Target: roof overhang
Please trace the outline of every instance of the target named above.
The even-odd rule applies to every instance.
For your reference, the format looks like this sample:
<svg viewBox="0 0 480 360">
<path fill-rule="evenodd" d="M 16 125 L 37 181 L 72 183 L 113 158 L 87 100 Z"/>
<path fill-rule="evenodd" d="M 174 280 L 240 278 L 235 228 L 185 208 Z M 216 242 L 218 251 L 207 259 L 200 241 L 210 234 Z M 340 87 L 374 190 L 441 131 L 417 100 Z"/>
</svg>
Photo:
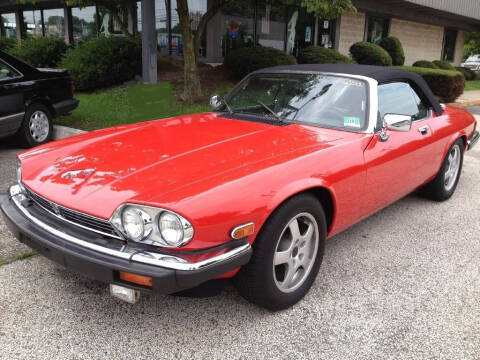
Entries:
<svg viewBox="0 0 480 360">
<path fill-rule="evenodd" d="M 0 13 L 15 12 L 20 6 L 24 10 L 50 9 L 55 8 L 63 8 L 64 4 L 62 1 L 42 0 L 35 0 L 35 3 L 29 2 L 24 3 L 20 3 L 20 1 L 16 0 L 2 0 L 0 6 Z"/>
<path fill-rule="evenodd" d="M 354 5 L 357 7 L 358 11 L 370 13 L 376 13 L 406 20 L 456 29 L 468 31 L 480 31 L 480 19 L 472 17 L 468 17 L 458 14 L 414 3 L 404 0 L 385 0 L 381 1 L 375 0 L 353 0 Z"/>
</svg>

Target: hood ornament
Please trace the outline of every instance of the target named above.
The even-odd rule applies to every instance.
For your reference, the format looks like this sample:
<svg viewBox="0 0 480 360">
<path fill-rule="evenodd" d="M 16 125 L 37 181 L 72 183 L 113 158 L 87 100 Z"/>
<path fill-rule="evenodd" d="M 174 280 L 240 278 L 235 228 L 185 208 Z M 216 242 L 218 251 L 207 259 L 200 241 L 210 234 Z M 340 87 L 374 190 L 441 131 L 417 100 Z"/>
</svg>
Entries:
<svg viewBox="0 0 480 360">
<path fill-rule="evenodd" d="M 65 179 L 82 178 L 86 178 L 95 172 L 95 169 L 82 169 L 78 170 L 75 170 L 66 172 L 61 175 L 61 178 Z"/>
</svg>

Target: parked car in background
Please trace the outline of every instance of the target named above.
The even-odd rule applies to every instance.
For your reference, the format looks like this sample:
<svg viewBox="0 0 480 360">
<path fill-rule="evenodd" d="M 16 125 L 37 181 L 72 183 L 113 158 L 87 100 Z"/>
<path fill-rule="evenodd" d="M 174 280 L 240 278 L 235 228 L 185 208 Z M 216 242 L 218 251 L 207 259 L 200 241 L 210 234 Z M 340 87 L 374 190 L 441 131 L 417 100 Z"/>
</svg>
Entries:
<svg viewBox="0 0 480 360">
<path fill-rule="evenodd" d="M 299 65 L 268 68 L 250 74 L 224 98 L 212 97 L 214 111 L 99 130 L 54 142 L 18 155 L 17 181 L 0 200 L 7 225 L 18 239 L 53 261 L 107 283 L 113 295 L 131 302 L 137 301 L 140 290 L 169 294 L 190 288 L 212 279 L 233 277 L 240 294 L 254 303 L 272 310 L 285 309 L 300 300 L 312 286 L 321 264 L 326 240 L 418 188 L 430 199 L 441 201 L 451 198 L 459 181 L 464 151 L 473 147 L 480 137 L 473 116 L 463 109 L 441 105 L 422 78 L 414 73 L 387 67 L 339 64 L 335 65 Z"/>
<path fill-rule="evenodd" d="M 80 102 L 74 98 L 74 85 L 67 71 L 59 69 L 37 69 L 0 50 L 0 138 L 16 135 L 20 145 L 28 147 L 40 145 L 51 140 L 53 127 L 52 122 L 53 118 L 67 113 L 75 109 Z"/>
<path fill-rule="evenodd" d="M 473 55 L 467 58 L 465 62 L 461 63 L 461 66 L 469 69 L 478 73 L 480 73 L 480 54 L 475 54 L 477 55 Z"/>
</svg>

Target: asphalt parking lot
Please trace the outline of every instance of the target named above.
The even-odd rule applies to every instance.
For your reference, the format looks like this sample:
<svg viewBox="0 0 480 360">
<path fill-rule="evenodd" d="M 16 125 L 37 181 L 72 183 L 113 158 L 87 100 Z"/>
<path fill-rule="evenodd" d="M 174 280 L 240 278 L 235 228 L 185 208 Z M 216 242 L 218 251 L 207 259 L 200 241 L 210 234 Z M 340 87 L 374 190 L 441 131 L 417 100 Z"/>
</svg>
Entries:
<svg viewBox="0 0 480 360">
<path fill-rule="evenodd" d="M 312 289 L 304 300 L 291 309 L 277 313 L 271 313 L 247 303 L 228 285 L 218 296 L 202 299 L 146 295 L 134 306 L 110 298 L 106 284 L 91 281 L 39 256 L 18 260 L 29 249 L 13 240 L 0 219 L 0 259 L 7 263 L 0 266 L 0 359 L 171 359 L 175 358 L 250 359 L 271 358 L 324 359 L 480 359 L 480 144 L 465 156 L 463 172 L 456 193 L 450 201 L 442 203 L 432 202 L 412 194 L 328 241 L 323 265 Z M 0 145 L 0 191 L 5 191 L 8 183 L 13 182 L 16 150 Z"/>
</svg>

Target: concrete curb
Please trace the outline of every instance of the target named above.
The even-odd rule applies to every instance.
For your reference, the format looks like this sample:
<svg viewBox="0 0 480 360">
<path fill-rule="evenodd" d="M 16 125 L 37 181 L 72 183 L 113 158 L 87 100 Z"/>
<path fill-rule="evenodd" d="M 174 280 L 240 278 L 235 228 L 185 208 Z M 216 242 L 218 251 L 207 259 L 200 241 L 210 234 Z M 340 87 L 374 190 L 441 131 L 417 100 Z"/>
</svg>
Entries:
<svg viewBox="0 0 480 360">
<path fill-rule="evenodd" d="M 459 107 L 465 107 L 476 106 L 480 106 L 480 99 L 476 99 L 474 100 L 463 101 L 451 103 L 447 104 Z"/>
<path fill-rule="evenodd" d="M 64 126 L 56 125 L 54 125 L 53 130 L 53 140 L 56 140 L 80 134 L 85 133 L 85 131 L 77 129 Z"/>
</svg>

